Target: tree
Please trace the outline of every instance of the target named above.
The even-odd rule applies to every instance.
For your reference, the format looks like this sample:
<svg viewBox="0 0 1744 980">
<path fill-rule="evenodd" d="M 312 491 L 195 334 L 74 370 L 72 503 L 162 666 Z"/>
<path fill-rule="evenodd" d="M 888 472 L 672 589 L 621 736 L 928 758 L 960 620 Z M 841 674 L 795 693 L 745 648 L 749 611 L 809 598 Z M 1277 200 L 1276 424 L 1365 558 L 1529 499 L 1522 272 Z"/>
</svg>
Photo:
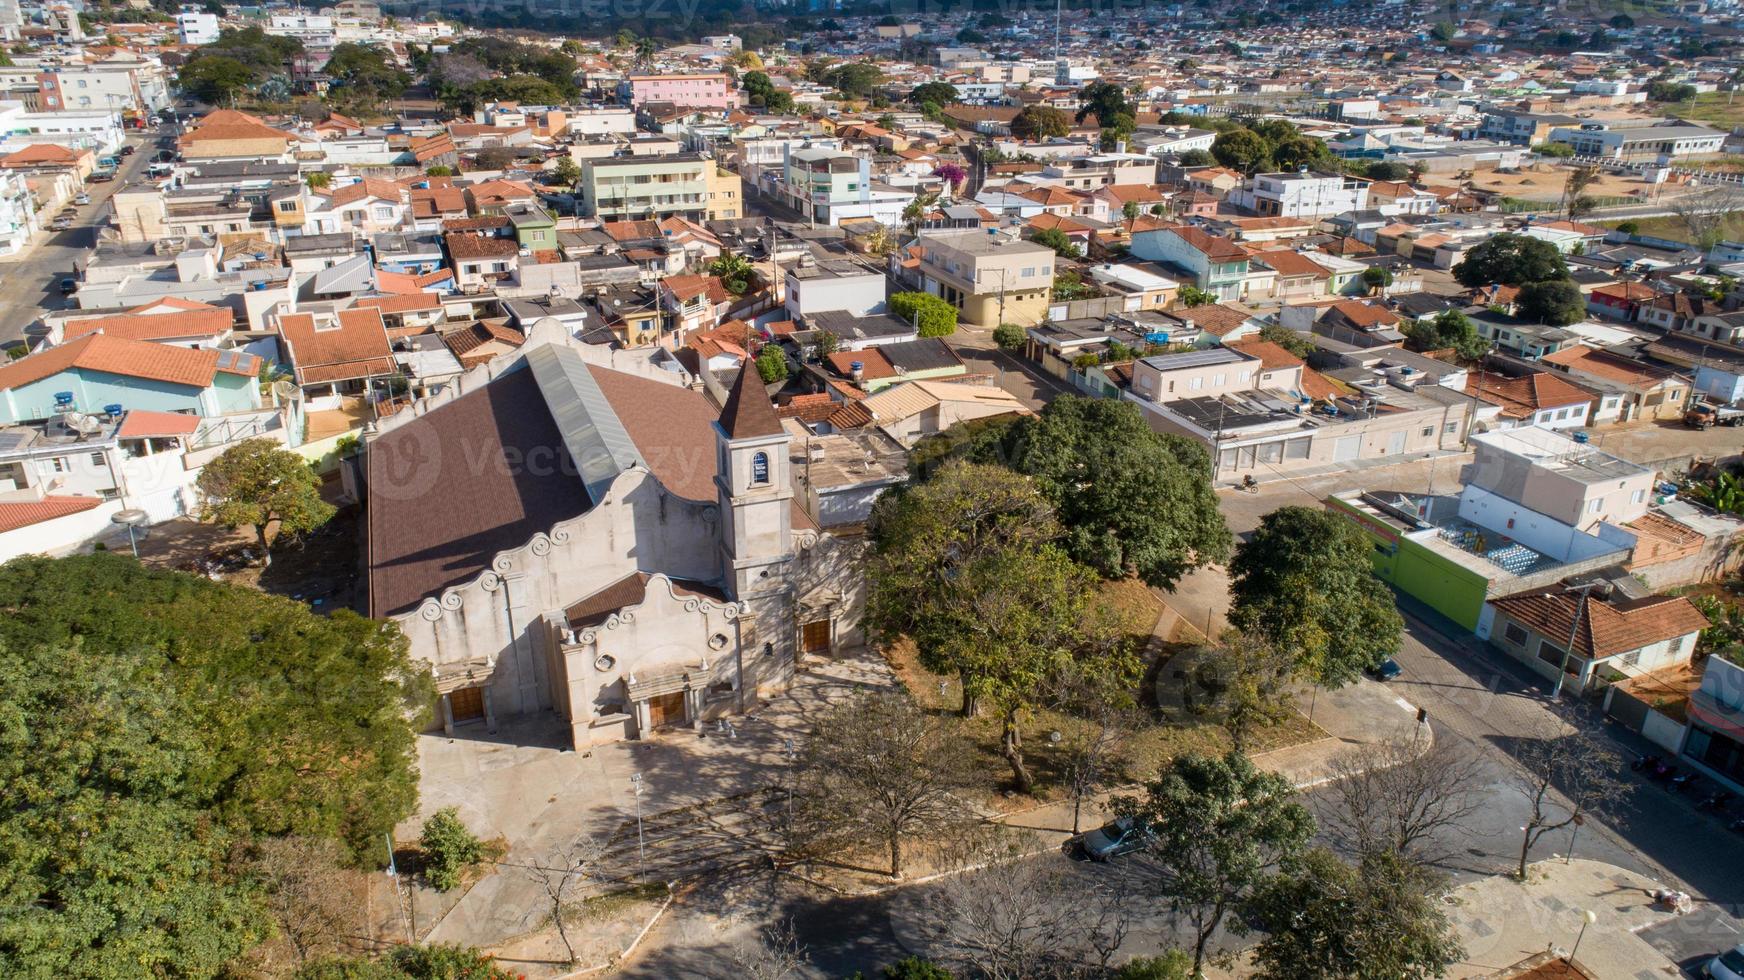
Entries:
<svg viewBox="0 0 1744 980">
<path fill-rule="evenodd" d="M 1011 135 L 1016 139 L 1029 142 L 1043 141 L 1048 139 L 1065 137 L 1071 130 L 1070 117 L 1063 111 L 1049 106 L 1034 104 L 1023 108 L 1010 124 Z"/>
<path fill-rule="evenodd" d="M 1282 140 L 1273 146 L 1270 165 L 1277 170 L 1295 170 L 1301 168 L 1313 170 L 1337 171 L 1340 163 L 1321 139 L 1304 135 L 1296 135 Z"/>
<path fill-rule="evenodd" d="M 720 279 L 725 289 L 734 295 L 742 295 L 749 289 L 756 272 L 753 263 L 743 255 L 729 250 L 724 250 L 706 268 L 708 273 Z"/>
<path fill-rule="evenodd" d="M 1323 510 L 1290 505 L 1266 515 L 1252 537 L 1238 545 L 1229 567 L 1232 578 L 1230 620 L 1235 627 L 1297 654 L 1299 672 L 1321 685 L 1334 689 L 1356 678 L 1363 669 L 1372 667 L 1398 651 L 1403 624 L 1387 587 L 1373 574 L 1368 538 L 1349 521 Z"/>
<path fill-rule="evenodd" d="M 964 742 L 936 715 L 920 708 L 903 692 L 863 692 L 833 707 L 821 718 L 803 745 L 794 787 L 794 840 L 803 842 L 802 851 L 823 854 L 869 846 L 881 848 L 889 860 L 891 877 L 900 877 L 903 869 L 903 839 L 914 835 L 943 840 L 967 830 L 976 816 L 960 795 L 969 784 L 971 763 Z"/>
<path fill-rule="evenodd" d="M 339 839 L 349 860 L 380 854 L 381 837 L 413 810 L 416 798 L 414 736 L 434 695 L 425 672 L 414 671 L 398 628 L 341 610 L 322 618 L 298 602 L 184 573 L 155 571 L 118 555 L 99 553 L 59 559 L 26 556 L 0 567 L 0 786 L 0 871 L 12 909 L 0 924 L 0 976 L 214 975 L 271 929 L 247 863 L 228 858 L 235 849 L 266 837 L 290 836 Z"/>
<path fill-rule="evenodd" d="M 332 78 L 334 86 L 328 97 L 339 104 L 358 109 L 372 109 L 383 99 L 391 100 L 401 97 L 411 82 L 411 77 L 392 64 L 381 49 L 371 45 L 344 42 L 336 45 L 322 70 Z"/>
<path fill-rule="evenodd" d="M 792 980 L 805 975 L 809 959 L 806 949 L 800 942 L 791 918 L 772 927 L 758 930 L 753 938 L 735 944 L 730 951 L 730 958 L 735 969 L 731 975 L 749 980 Z"/>
<path fill-rule="evenodd" d="M 1527 283 L 1568 278 L 1568 270 L 1562 255 L 1551 243 L 1517 233 L 1505 232 L 1485 240 L 1467 251 L 1464 259 L 1452 269 L 1456 279 L 1468 288 L 1498 284 L 1519 286 Z"/>
<path fill-rule="evenodd" d="M 879 223 L 862 240 L 862 246 L 868 254 L 881 257 L 887 256 L 896 249 L 896 243 L 888 226 Z"/>
<path fill-rule="evenodd" d="M 1240 128 L 1219 134 L 1214 141 L 1210 152 L 1219 164 L 1249 174 L 1265 169 L 1270 166 L 1272 148 L 1265 138 L 1250 129 Z"/>
<path fill-rule="evenodd" d="M 430 176 L 434 177 L 441 176 L 454 176 L 454 168 L 444 165 L 436 165 L 426 169 L 426 176 Z"/>
<path fill-rule="evenodd" d="M 1462 361 L 1476 361 L 1489 352 L 1492 343 L 1479 334 L 1475 323 L 1459 309 L 1446 309 L 1432 318 L 1421 318 L 1410 323 L 1405 329 L 1410 348 L 1417 351 L 1434 351 L 1452 349 Z"/>
<path fill-rule="evenodd" d="M 939 200 L 939 193 L 932 191 L 918 191 L 913 199 L 906 205 L 902 214 L 904 224 L 910 235 L 916 234 L 931 210 Z"/>
<path fill-rule="evenodd" d="M 1684 226 L 1691 242 L 1705 249 L 1713 247 L 1725 237 L 1724 230 L 1733 213 L 1744 209 L 1744 192 L 1733 185 L 1718 185 L 1667 200 L 1666 205 Z"/>
<path fill-rule="evenodd" d="M 1571 279 L 1557 279 L 1530 283 L 1521 288 L 1517 302 L 1520 315 L 1534 321 L 1556 326 L 1564 326 L 1586 318 L 1586 296 Z"/>
<path fill-rule="evenodd" d="M 568 931 L 567 921 L 574 889 L 599 876 L 606 849 L 604 845 L 590 837 L 584 836 L 537 859 L 524 869 L 529 878 L 540 886 L 550 904 L 550 915 L 567 953 L 567 963 L 574 964 L 578 958 Z"/>
<path fill-rule="evenodd" d="M 756 356 L 755 363 L 760 377 L 765 384 L 773 384 L 785 381 L 789 375 L 789 368 L 785 354 L 779 345 L 769 344 L 762 348 Z"/>
<path fill-rule="evenodd" d="M 1430 892 L 1439 879 L 1385 851 L 1364 855 L 1356 868 L 1346 864 L 1328 850 L 1313 849 L 1290 862 L 1284 873 L 1270 877 L 1247 902 L 1246 913 L 1267 934 L 1252 952 L 1257 977 L 1263 980 L 1321 980 L 1340 977 L 1350 980 L 1429 980 L 1443 976 L 1446 968 L 1465 954 L 1452 924 Z"/>
<path fill-rule="evenodd" d="M 1648 84 L 1647 94 L 1648 99 L 1655 102 L 1670 103 L 1682 102 L 1694 99 L 1697 93 L 1697 89 L 1694 85 L 1686 83 L 1677 83 L 1666 81 L 1653 81 Z"/>
<path fill-rule="evenodd" d="M 1189 284 L 1183 284 L 1177 292 L 1177 301 L 1183 306 L 1189 308 L 1215 303 L 1217 299 L 1215 294 Z"/>
<path fill-rule="evenodd" d="M 1080 107 L 1075 116 L 1075 121 L 1081 124 L 1092 116 L 1096 118 L 1100 126 L 1109 127 L 1117 117 L 1124 116 L 1131 120 L 1136 114 L 1136 110 L 1123 87 L 1115 83 L 1103 80 L 1096 80 L 1084 86 L 1079 93 Z"/>
<path fill-rule="evenodd" d="M 884 980 L 956 980 L 955 976 L 949 971 L 930 962 L 914 956 L 907 956 L 893 964 L 885 966 L 882 971 Z"/>
<path fill-rule="evenodd" d="M 1433 864 L 1447 857 L 1445 836 L 1450 832 L 1463 833 L 1467 819 L 1485 805 L 1486 778 L 1477 757 L 1463 744 L 1438 737 L 1425 749 L 1416 738 L 1399 738 L 1354 748 L 1334 757 L 1329 768 L 1329 786 L 1319 811 L 1321 824 L 1331 838 L 1356 856 L 1382 852 L 1419 865 Z"/>
<path fill-rule="evenodd" d="M 961 165 L 950 162 L 944 162 L 934 168 L 933 175 L 941 179 L 954 195 L 969 175 Z"/>
<path fill-rule="evenodd" d="M 923 667 L 961 680 L 964 715 L 973 715 L 984 705 L 994 707 L 1001 719 L 1001 750 L 1020 792 L 1028 793 L 1034 784 L 1022 752 L 1021 721 L 1068 666 L 1090 675 L 1135 679 L 1138 665 L 1129 644 L 1085 645 L 1083 627 L 1090 605 L 1090 575 L 1055 545 L 1061 529 L 1050 508 L 1031 481 L 1005 468 L 956 460 L 947 463 L 926 482 L 880 498 L 871 516 L 874 556 L 869 565 L 868 624 L 874 635 L 887 641 L 904 634 L 914 641 Z"/>
<path fill-rule="evenodd" d="M 1439 21 L 1431 27 L 1431 35 L 1438 41 L 1445 44 L 1456 36 L 1458 29 L 1453 23 L 1446 21 Z"/>
<path fill-rule="evenodd" d="M 1596 163 L 1571 167 L 1565 181 L 1563 199 L 1566 212 L 1571 219 L 1584 212 L 1592 210 L 1594 205 L 1590 199 L 1583 196 L 1585 189 L 1597 181 L 1602 173 L 1600 168 Z"/>
<path fill-rule="evenodd" d="M 518 154 L 512 147 L 502 146 L 486 146 L 475 153 L 474 158 L 473 169 L 492 171 L 498 171 L 505 170 L 513 166 L 518 158 Z"/>
<path fill-rule="evenodd" d="M 483 843 L 461 822 L 456 807 L 447 807 L 437 811 L 424 823 L 420 837 L 424 876 L 437 891 L 448 891 L 458 886 L 463 872 L 484 859 Z"/>
<path fill-rule="evenodd" d="M 918 85 L 910 92 L 909 101 L 917 106 L 932 103 L 941 106 L 961 102 L 960 94 L 954 85 L 943 82 L 933 81 Z"/>
<path fill-rule="evenodd" d="M 816 357 L 823 358 L 841 350 L 841 338 L 835 333 L 826 329 L 819 329 L 814 336 L 813 351 Z"/>
<path fill-rule="evenodd" d="M 1395 161 L 1375 161 L 1368 164 L 1363 174 L 1372 180 L 1397 182 L 1407 180 L 1410 175 L 1409 167 L 1403 163 Z"/>
<path fill-rule="evenodd" d="M 1050 402 L 1039 416 L 1026 417 L 1012 425 L 1000 450 L 1011 468 L 1033 479 L 1038 490 L 1052 504 L 1064 530 L 1062 544 L 1071 557 L 1109 580 L 1135 574 L 1155 588 L 1172 588 L 1187 571 L 1226 558 L 1232 541 L 1210 485 L 1210 460 L 1204 448 L 1184 438 L 1152 431 L 1136 406 L 1121 401 L 1065 396 Z M 979 462 L 996 462 L 983 454 Z"/>
<path fill-rule="evenodd" d="M 1579 728 L 1554 718 L 1540 723 L 1531 736 L 1518 741 L 1513 754 L 1518 765 L 1514 774 L 1515 786 L 1528 803 L 1528 818 L 1523 828 L 1517 875 L 1524 880 L 1532 848 L 1547 834 L 1577 825 L 1598 808 L 1616 809 L 1633 789 L 1633 785 L 1616 777 L 1622 763 L 1611 746 Z"/>
<path fill-rule="evenodd" d="M 309 188 L 317 190 L 331 187 L 332 176 L 329 172 L 322 170 L 309 171 L 305 176 L 305 182 Z"/>
<path fill-rule="evenodd" d="M 203 496 L 202 519 L 233 527 L 247 525 L 254 528 L 261 550 L 263 564 L 270 563 L 269 527 L 276 524 L 278 537 L 301 534 L 319 527 L 332 517 L 336 509 L 320 498 L 320 480 L 301 456 L 284 449 L 272 439 L 248 439 L 228 449 L 204 467 L 196 483 Z"/>
<path fill-rule="evenodd" d="M 225 104 L 256 81 L 254 72 L 249 66 L 234 58 L 221 56 L 201 55 L 185 63 L 178 76 L 178 83 L 182 89 L 195 95 L 202 101 L 211 104 Z"/>
<path fill-rule="evenodd" d="M 1187 709 L 1195 714 L 1212 717 L 1229 732 L 1235 752 L 1246 753 L 1253 731 L 1284 722 L 1295 708 L 1291 687 L 1296 671 L 1294 655 L 1261 639 L 1230 630 L 1215 648 L 1187 655 L 1193 658 L 1193 668 L 1183 690 Z"/>
<path fill-rule="evenodd" d="M 1276 324 L 1269 324 L 1261 328 L 1260 339 L 1280 346 L 1298 358 L 1307 358 L 1319 350 L 1310 339 L 1298 331 Z"/>
<path fill-rule="evenodd" d="M 1543 156 L 1555 159 L 1567 159 L 1575 156 L 1575 151 L 1572 145 L 1564 143 L 1555 143 L 1547 142 L 1532 146 L 1533 152 Z"/>
<path fill-rule="evenodd" d="M 948 301 L 928 293 L 920 292 L 900 292 L 889 296 L 888 306 L 892 315 L 916 325 L 920 337 L 939 337 L 948 336 L 955 333 L 958 321 L 958 311 Z"/>
<path fill-rule="evenodd" d="M 1209 166 L 1216 162 L 1215 158 L 1208 150 L 1195 148 L 1185 151 L 1178 156 L 1177 162 L 1180 167 L 1187 168 Z"/>
<path fill-rule="evenodd" d="M 736 68 L 750 70 L 761 70 L 764 66 L 763 60 L 757 52 L 748 50 L 741 50 L 733 55 L 729 60 L 730 64 Z"/>
<path fill-rule="evenodd" d="M 341 866 L 346 857 L 336 841 L 323 838 L 282 837 L 265 839 L 256 844 L 249 863 L 250 878 L 259 886 L 263 904 L 277 925 L 279 934 L 290 943 L 300 965 L 308 963 L 311 957 L 335 946 L 338 940 L 350 934 L 357 920 Z"/>
<path fill-rule="evenodd" d="M 523 975 L 498 967 L 489 955 L 471 947 L 437 943 L 426 945 L 395 945 L 382 959 L 346 958 L 329 958 L 302 968 L 295 975 L 295 980 L 519 980 Z"/>
<path fill-rule="evenodd" d="M 1194 932 L 1193 973 L 1201 976 L 1210 940 L 1231 911 L 1238 910 L 1254 888 L 1265 882 L 1278 863 L 1297 856 L 1313 834 L 1313 821 L 1285 777 L 1259 770 L 1246 757 L 1233 753 L 1221 758 L 1192 755 L 1176 756 L 1146 788 L 1145 798 L 1116 800 L 1115 811 L 1146 820 L 1156 837 L 1148 852 L 1156 867 L 1150 874 L 1150 886 L 1178 912 L 1185 913 Z M 1239 919 L 1230 924 L 1240 929 Z"/>
<path fill-rule="evenodd" d="M 1056 228 L 1046 228 L 1032 233 L 1030 237 L 1032 241 L 1050 248 L 1058 255 L 1068 258 L 1078 258 L 1082 256 L 1082 252 L 1078 245 L 1068 235 Z"/>
<path fill-rule="evenodd" d="M 1028 337 L 1026 329 L 1016 324 L 1004 323 L 995 328 L 993 338 L 998 346 L 1009 353 L 1017 353 L 1023 350 L 1027 344 Z"/>
<path fill-rule="evenodd" d="M 1179 949 L 1169 949 L 1157 957 L 1134 957 L 1113 973 L 1113 980 L 1193 980 L 1192 959 L 1190 955 Z"/>
<path fill-rule="evenodd" d="M 1131 925 L 1132 907 L 1117 882 L 1098 875 L 1088 881 L 1057 861 L 1012 860 L 944 880 L 918 900 L 918 937 L 933 960 L 947 964 L 964 975 L 1000 980 L 1066 980 L 1102 974 Z"/>
<path fill-rule="evenodd" d="M 843 96 L 851 98 L 868 98 L 883 81 L 883 73 L 875 64 L 864 62 L 853 62 L 832 67 L 824 76 L 823 82 L 837 89 Z"/>
<path fill-rule="evenodd" d="M 552 169 L 552 175 L 558 185 L 567 188 L 572 188 L 580 181 L 583 171 L 571 156 L 564 154 L 558 158 Z"/>
<path fill-rule="evenodd" d="M 1381 266 L 1369 266 L 1362 274 L 1362 279 L 1365 285 L 1371 293 L 1376 293 L 1391 285 L 1394 277 L 1391 271 Z"/>
</svg>

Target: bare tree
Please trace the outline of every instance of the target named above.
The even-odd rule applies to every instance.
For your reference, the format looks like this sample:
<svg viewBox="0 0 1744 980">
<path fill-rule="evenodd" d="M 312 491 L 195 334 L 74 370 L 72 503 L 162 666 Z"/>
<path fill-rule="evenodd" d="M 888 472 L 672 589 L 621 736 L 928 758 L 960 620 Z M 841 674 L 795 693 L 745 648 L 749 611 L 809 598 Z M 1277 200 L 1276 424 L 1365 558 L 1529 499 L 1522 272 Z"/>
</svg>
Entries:
<svg viewBox="0 0 1744 980">
<path fill-rule="evenodd" d="M 1695 243 L 1704 248 L 1712 247 L 1723 238 L 1723 227 L 1728 215 L 1744 209 L 1744 189 L 1730 183 L 1709 187 L 1666 200 L 1666 205 L 1681 222 Z"/>
<path fill-rule="evenodd" d="M 249 869 L 260 884 L 265 905 L 301 962 L 307 963 L 311 957 L 334 948 L 355 923 L 355 902 L 342 864 L 344 856 L 337 842 L 326 838 L 285 837 L 264 839 L 255 846 Z"/>
<path fill-rule="evenodd" d="M 535 860 L 523 869 L 526 875 L 541 886 L 550 904 L 550 915 L 568 955 L 568 963 L 574 963 L 578 957 L 569 933 L 566 919 L 578 893 L 589 880 L 597 879 L 607 849 L 605 844 L 583 835 L 571 843 Z"/>
<path fill-rule="evenodd" d="M 1107 674 L 1074 668 L 1065 669 L 1055 678 L 1052 706 L 1072 716 L 1073 722 L 1063 725 L 1055 756 L 1064 783 L 1073 800 L 1073 834 L 1080 832 L 1083 800 L 1119 782 L 1127 761 L 1127 742 L 1142 720 L 1131 691 L 1123 685 L 1112 685 Z M 1103 629 L 1094 627 L 1091 635 L 1109 637 L 1111 642 L 1121 642 L 1118 628 Z"/>
<path fill-rule="evenodd" d="M 737 969 L 734 975 L 749 980 L 788 980 L 801 975 L 809 960 L 804 946 L 800 944 L 792 920 L 788 919 L 770 928 L 759 931 L 755 937 L 737 944 L 731 951 L 731 960 Z"/>
<path fill-rule="evenodd" d="M 1335 840 L 1357 855 L 1389 853 L 1421 865 L 1446 859 L 1441 840 L 1447 831 L 1456 830 L 1483 805 L 1481 790 L 1485 783 L 1479 759 L 1462 744 L 1441 738 L 1426 746 L 1414 739 L 1398 739 L 1357 747 L 1334 758 L 1330 766 L 1331 786 L 1320 808 L 1320 824 Z"/>
<path fill-rule="evenodd" d="M 903 692 L 885 691 L 862 693 L 832 708 L 819 722 L 804 746 L 795 777 L 792 838 L 798 851 L 818 853 L 873 844 L 887 850 L 892 878 L 902 873 L 904 837 L 919 834 L 939 839 L 968 828 L 977 816 L 958 793 L 969 783 L 970 767 L 966 743 L 946 726 L 941 718 L 918 707 Z"/>
<path fill-rule="evenodd" d="M 1061 862 L 1030 857 L 996 864 L 939 883 L 917 900 L 916 918 L 929 959 L 990 980 L 1052 980 L 1103 975 L 1131 925 L 1130 911 L 1137 906 L 1124 892 L 1120 876 L 1096 876 L 1088 882 Z"/>
<path fill-rule="evenodd" d="M 1572 218 L 1582 211 L 1591 210 L 1593 203 L 1590 198 L 1583 198 L 1584 190 L 1597 181 L 1601 175 L 1601 168 L 1596 164 L 1585 164 L 1571 167 L 1565 182 L 1563 201 L 1568 217 Z"/>
<path fill-rule="evenodd" d="M 1622 761 L 1611 748 L 1575 726 L 1546 722 L 1534 736 L 1521 740 L 1513 755 L 1519 764 L 1517 787 L 1528 802 L 1529 814 L 1523 832 L 1517 875 L 1524 878 L 1532 849 L 1544 835 L 1575 825 L 1596 808 L 1611 805 L 1632 790 L 1632 785 L 1616 776 Z"/>
</svg>

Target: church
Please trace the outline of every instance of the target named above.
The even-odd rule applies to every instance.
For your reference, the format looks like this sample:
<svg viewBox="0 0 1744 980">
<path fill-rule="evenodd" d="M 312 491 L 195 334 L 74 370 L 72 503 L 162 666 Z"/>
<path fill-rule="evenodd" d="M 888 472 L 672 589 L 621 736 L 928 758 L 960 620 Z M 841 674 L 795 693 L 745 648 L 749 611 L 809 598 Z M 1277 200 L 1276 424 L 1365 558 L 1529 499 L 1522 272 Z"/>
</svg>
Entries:
<svg viewBox="0 0 1744 980">
<path fill-rule="evenodd" d="M 650 737 L 665 727 L 693 727 L 746 710 L 789 683 L 804 656 L 823 656 L 860 642 L 859 622 L 864 603 L 860 536 L 823 531 L 794 497 L 791 439 L 750 361 L 728 378 L 699 377 L 633 353 L 578 343 L 554 319 L 535 323 L 524 346 L 474 368 L 445 390 L 383 421 L 366 441 L 360 470 L 367 613 L 399 622 L 416 659 L 430 664 L 441 699 L 437 720 L 450 735 L 473 723 L 494 732 L 500 718 L 550 712 L 567 724 L 574 747 Z"/>
</svg>

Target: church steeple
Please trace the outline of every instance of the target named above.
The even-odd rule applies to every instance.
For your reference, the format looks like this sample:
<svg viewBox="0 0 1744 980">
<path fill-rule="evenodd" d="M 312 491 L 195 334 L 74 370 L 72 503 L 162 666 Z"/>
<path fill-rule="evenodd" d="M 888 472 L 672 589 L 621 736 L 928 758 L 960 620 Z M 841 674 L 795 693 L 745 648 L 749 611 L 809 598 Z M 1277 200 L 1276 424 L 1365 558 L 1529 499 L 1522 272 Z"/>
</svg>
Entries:
<svg viewBox="0 0 1744 980">
<path fill-rule="evenodd" d="M 791 505 L 793 494 L 790 478 L 789 437 L 772 405 L 754 364 L 747 358 L 730 390 L 717 424 L 717 494 L 722 521 L 721 542 L 724 575 L 735 599 L 787 588 L 786 564 L 791 555 Z"/>
</svg>

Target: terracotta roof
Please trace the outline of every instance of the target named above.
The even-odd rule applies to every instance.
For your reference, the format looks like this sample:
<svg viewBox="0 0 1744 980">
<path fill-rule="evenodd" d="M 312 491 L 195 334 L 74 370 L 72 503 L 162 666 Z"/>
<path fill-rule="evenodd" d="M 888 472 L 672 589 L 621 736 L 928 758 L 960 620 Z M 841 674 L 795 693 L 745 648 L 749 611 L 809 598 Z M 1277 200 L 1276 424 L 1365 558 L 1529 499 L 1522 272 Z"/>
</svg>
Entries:
<svg viewBox="0 0 1744 980">
<path fill-rule="evenodd" d="M 64 146 L 50 143 L 40 143 L 27 146 L 0 159 L 0 167 L 25 167 L 54 165 L 59 166 L 73 166 L 80 157 Z"/>
<path fill-rule="evenodd" d="M 636 240 L 659 240 L 662 236 L 659 224 L 651 220 L 619 220 L 602 222 L 600 229 L 615 241 L 620 242 Z"/>
<path fill-rule="evenodd" d="M 1318 279 L 1326 279 L 1331 277 L 1331 272 L 1301 254 L 1292 250 L 1261 251 L 1252 257 L 1278 272 L 1280 276 L 1289 277 L 1308 276 Z"/>
<path fill-rule="evenodd" d="M 874 414 L 865 406 L 864 402 L 852 401 L 844 403 L 826 420 L 831 427 L 837 429 L 845 429 L 860 428 L 874 423 Z"/>
<path fill-rule="evenodd" d="M 1252 314 L 1244 310 L 1222 304 L 1209 304 L 1201 306 L 1171 311 L 1171 315 L 1217 337 L 1223 337 L 1241 327 L 1252 318 Z"/>
<path fill-rule="evenodd" d="M 886 357 L 873 346 L 859 351 L 846 351 L 831 353 L 825 359 L 836 373 L 843 378 L 851 378 L 853 373 L 852 364 L 857 361 L 862 364 L 862 378 L 869 380 L 895 376 L 896 372 Z"/>
<path fill-rule="evenodd" d="M 1612 656 L 1702 630 L 1710 624 L 1707 619 L 1687 598 L 1672 596 L 1651 596 L 1640 600 L 1608 599 L 1589 593 L 1581 609 L 1573 653 L 1590 659 Z M 1491 600 L 1498 610 L 1560 644 L 1576 629 L 1575 614 L 1583 596 L 1577 592 L 1564 592 L 1561 584 L 1544 589 Z"/>
<path fill-rule="evenodd" d="M 1305 363 L 1282 346 L 1270 341 L 1260 340 L 1246 340 L 1226 345 L 1231 349 L 1257 357 L 1260 361 L 1262 370 L 1266 371 L 1296 367 L 1304 367 Z"/>
<path fill-rule="evenodd" d="M 490 258 L 502 258 L 517 255 L 519 250 L 518 244 L 514 239 L 450 232 L 444 236 L 450 256 L 456 261 Z"/>
<path fill-rule="evenodd" d="M 99 506 L 103 501 L 97 497 L 73 496 L 45 496 L 42 500 L 0 503 L 0 533 L 6 532 L 89 510 Z"/>
<path fill-rule="evenodd" d="M 1674 377 L 1672 372 L 1648 366 L 1631 358 L 1584 346 L 1575 346 L 1544 355 L 1540 360 L 1616 382 L 1633 385 L 1654 385 Z"/>
<path fill-rule="evenodd" d="M 747 439 L 780 434 L 784 431 L 767 395 L 767 391 L 754 363 L 747 359 L 741 366 L 739 373 L 722 409 L 719 422 L 729 439 Z"/>
<path fill-rule="evenodd" d="M 250 376 L 257 374 L 259 361 L 257 356 L 236 351 L 200 350 L 92 333 L 70 342 L 47 349 L 0 367 L 0 390 L 13 388 L 41 380 L 70 369 L 87 370 L 195 387 L 208 387 L 219 372 Z"/>
<path fill-rule="evenodd" d="M 1161 229 L 1174 234 L 1191 247 L 1199 251 L 1213 261 L 1230 262 L 1243 261 L 1248 258 L 1248 253 L 1232 240 L 1206 232 L 1198 227 L 1183 225 L 1168 225 Z"/>
<path fill-rule="evenodd" d="M 228 308 L 205 307 L 201 309 L 162 313 L 138 314 L 119 314 L 69 321 L 63 325 L 63 340 L 71 340 L 92 333 L 99 332 L 110 336 L 143 341 L 151 341 L 189 337 L 210 337 L 229 331 L 234 325 L 235 314 Z"/>
<path fill-rule="evenodd" d="M 1381 307 L 1356 300 L 1343 300 L 1331 305 L 1331 309 L 1339 313 L 1354 326 L 1364 329 L 1397 325 L 1401 321 L 1397 315 Z"/>
<path fill-rule="evenodd" d="M 711 303 L 718 304 L 728 301 L 729 295 L 718 276 L 695 274 L 666 277 L 661 283 L 674 299 L 680 302 L 685 302 L 702 295 L 707 295 Z"/>
<path fill-rule="evenodd" d="M 440 298 L 433 293 L 421 292 L 405 293 L 388 296 L 378 296 L 362 298 L 356 301 L 353 308 L 374 308 L 385 314 L 438 310 L 443 307 Z"/>
<path fill-rule="evenodd" d="M 385 293 L 404 294 L 421 293 L 428 287 L 445 282 L 451 282 L 454 274 L 451 269 L 441 268 L 425 274 L 411 274 L 395 272 L 378 268 L 375 272 L 377 289 Z"/>
<path fill-rule="evenodd" d="M 1083 199 L 1080 195 L 1056 186 L 1049 186 L 1037 187 L 1021 192 L 1017 196 L 1039 203 L 1045 206 L 1073 206 L 1079 204 Z"/>
<path fill-rule="evenodd" d="M 1087 235 L 1096 230 L 1094 226 L 1070 216 L 1064 216 L 1049 212 L 1042 212 L 1027 220 L 1026 225 L 1031 231 L 1056 230 L 1068 235 L 1079 234 Z"/>
<path fill-rule="evenodd" d="M 179 141 L 183 145 L 211 141 L 278 139 L 287 143 L 295 141 L 295 136 L 267 125 L 257 117 L 240 111 L 220 109 L 212 112 L 201 119 L 195 129 L 181 137 Z"/>
<path fill-rule="evenodd" d="M 1562 407 L 1592 402 L 1592 393 L 1547 372 L 1535 372 L 1519 378 L 1504 378 L 1474 374 L 1468 377 L 1466 391 L 1502 408 L 1503 414 L 1517 418 L 1528 417 L 1540 409 Z"/>
<path fill-rule="evenodd" d="M 813 424 L 827 420 L 837 409 L 841 403 L 826 392 L 794 395 L 786 403 L 776 407 L 776 412 L 779 418 L 796 418 L 808 424 Z"/>
<path fill-rule="evenodd" d="M 394 182 L 373 178 L 367 178 L 327 192 L 324 195 L 330 205 L 339 206 L 370 198 L 399 203 L 403 203 L 406 197 L 406 190 Z"/>
<path fill-rule="evenodd" d="M 380 311 L 366 308 L 345 310 L 338 313 L 333 327 L 317 329 L 313 315 L 304 313 L 284 315 L 279 318 L 278 331 L 287 348 L 299 384 L 314 384 L 398 374 Z"/>
<path fill-rule="evenodd" d="M 197 430 L 201 420 L 198 416 L 176 413 L 131 409 L 126 412 L 116 434 L 119 439 L 192 435 Z"/>
</svg>

